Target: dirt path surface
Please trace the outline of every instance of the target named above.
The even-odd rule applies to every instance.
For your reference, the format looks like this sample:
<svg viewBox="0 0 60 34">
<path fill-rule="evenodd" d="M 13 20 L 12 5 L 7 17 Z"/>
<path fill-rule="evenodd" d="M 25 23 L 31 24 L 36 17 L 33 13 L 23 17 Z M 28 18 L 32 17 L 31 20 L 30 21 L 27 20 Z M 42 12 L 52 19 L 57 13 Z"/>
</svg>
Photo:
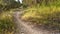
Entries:
<svg viewBox="0 0 60 34">
<path fill-rule="evenodd" d="M 20 31 L 14 34 L 58 34 L 60 33 L 55 33 L 48 31 L 40 29 L 38 29 L 32 25 L 29 25 L 25 22 L 24 22 L 19 18 L 20 16 L 23 12 L 22 11 L 18 12 L 14 12 L 14 16 L 16 24 L 17 24 L 17 26 L 18 30 Z"/>
</svg>

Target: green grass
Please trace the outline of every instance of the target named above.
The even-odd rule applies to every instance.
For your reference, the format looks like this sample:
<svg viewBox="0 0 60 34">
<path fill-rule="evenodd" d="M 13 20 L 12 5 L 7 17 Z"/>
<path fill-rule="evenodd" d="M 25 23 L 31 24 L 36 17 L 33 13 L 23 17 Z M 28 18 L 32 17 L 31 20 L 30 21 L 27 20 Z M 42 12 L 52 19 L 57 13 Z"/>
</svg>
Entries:
<svg viewBox="0 0 60 34">
<path fill-rule="evenodd" d="M 11 12 L 4 12 L 0 14 L 0 34 L 13 34 L 15 29 L 15 24 L 13 20 L 13 16 Z"/>
<path fill-rule="evenodd" d="M 53 6 L 49 7 L 45 7 L 47 6 L 38 8 L 34 7 L 26 9 L 24 13 L 21 18 L 21 19 L 25 21 L 32 22 L 34 24 L 38 25 L 49 26 L 46 28 L 57 28 L 59 31 L 60 27 L 59 28 L 60 24 L 60 7 Z"/>
</svg>

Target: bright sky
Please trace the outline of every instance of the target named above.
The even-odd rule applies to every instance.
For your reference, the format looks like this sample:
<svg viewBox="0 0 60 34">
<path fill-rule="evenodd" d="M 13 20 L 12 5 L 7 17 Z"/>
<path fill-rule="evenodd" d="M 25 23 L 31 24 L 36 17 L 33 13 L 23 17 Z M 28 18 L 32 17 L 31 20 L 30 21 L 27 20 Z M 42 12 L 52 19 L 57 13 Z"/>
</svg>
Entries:
<svg viewBox="0 0 60 34">
<path fill-rule="evenodd" d="M 20 1 L 21 4 L 23 0 L 19 0 Z M 15 0 L 15 1 L 19 1 L 17 0 Z"/>
</svg>

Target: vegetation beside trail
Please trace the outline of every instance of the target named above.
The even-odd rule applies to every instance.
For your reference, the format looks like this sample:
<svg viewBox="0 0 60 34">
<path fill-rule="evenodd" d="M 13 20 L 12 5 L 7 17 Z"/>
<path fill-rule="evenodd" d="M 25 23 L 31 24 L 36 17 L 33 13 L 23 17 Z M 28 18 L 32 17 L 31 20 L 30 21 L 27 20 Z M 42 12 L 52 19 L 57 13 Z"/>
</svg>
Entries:
<svg viewBox="0 0 60 34">
<path fill-rule="evenodd" d="M 24 13 L 24 15 L 23 13 L 21 19 L 25 21 L 32 22 L 32 24 L 34 24 L 46 27 L 46 29 L 49 28 L 47 29 L 59 30 L 60 32 L 60 0 L 36 0 L 35 4 L 36 3 L 35 5 L 30 4 L 32 5 L 32 6 L 26 9 Z M 29 5 L 28 3 L 27 5 Z M 28 1 L 27 0 L 27 2 L 28 2 Z M 32 1 L 31 0 L 31 2 L 32 2 Z"/>
<path fill-rule="evenodd" d="M 35 7 L 34 7 L 26 9 L 26 10 L 22 16 L 21 19 L 25 21 L 32 22 L 32 23 L 37 25 L 44 26 L 49 29 L 53 28 L 51 29 L 55 30 L 54 29 L 60 30 L 60 7 L 53 6 L 51 7 L 47 7 L 43 6 L 45 7 L 39 7 L 41 8 Z"/>
<path fill-rule="evenodd" d="M 0 14 L 0 34 L 14 34 L 15 29 L 15 25 L 12 14 L 11 12 L 4 12 Z"/>
<path fill-rule="evenodd" d="M 0 0 L 0 34 L 14 34 L 15 32 L 16 24 L 14 23 L 13 10 L 14 9 L 18 8 L 22 5 L 20 3 L 15 1 L 16 0 Z"/>
</svg>

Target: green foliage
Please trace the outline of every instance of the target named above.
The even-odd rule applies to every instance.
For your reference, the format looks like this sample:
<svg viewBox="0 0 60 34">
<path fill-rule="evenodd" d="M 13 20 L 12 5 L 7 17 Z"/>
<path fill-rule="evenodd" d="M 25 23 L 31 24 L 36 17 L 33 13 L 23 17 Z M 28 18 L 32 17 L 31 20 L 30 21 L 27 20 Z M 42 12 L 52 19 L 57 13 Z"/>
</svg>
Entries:
<svg viewBox="0 0 60 34">
<path fill-rule="evenodd" d="M 0 14 L 0 34 L 13 34 L 15 29 L 15 24 L 13 20 L 13 17 L 9 12 L 5 13 L 6 12 Z"/>
<path fill-rule="evenodd" d="M 8 10 L 14 8 L 16 8 L 20 7 L 21 4 L 20 3 L 15 1 L 16 0 L 0 0 L 0 6 L 1 8 L 0 9 L 3 10 Z"/>
</svg>

